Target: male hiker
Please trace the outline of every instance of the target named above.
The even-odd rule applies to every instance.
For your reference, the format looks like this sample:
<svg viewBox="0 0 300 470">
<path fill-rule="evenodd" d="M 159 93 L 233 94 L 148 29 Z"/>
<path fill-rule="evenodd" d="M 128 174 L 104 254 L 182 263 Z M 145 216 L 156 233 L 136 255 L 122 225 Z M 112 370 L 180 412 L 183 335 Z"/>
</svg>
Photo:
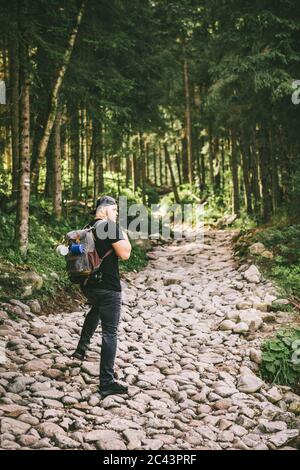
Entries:
<svg viewBox="0 0 300 470">
<path fill-rule="evenodd" d="M 83 361 L 91 339 L 100 321 L 102 328 L 102 342 L 100 368 L 100 393 L 103 397 L 114 394 L 126 394 L 128 390 L 127 386 L 122 385 L 114 380 L 114 365 L 117 348 L 117 333 L 121 309 L 121 286 L 119 272 L 119 258 L 125 260 L 129 259 L 131 252 L 131 245 L 125 232 L 123 232 L 116 221 L 118 212 L 116 200 L 109 196 L 104 196 L 97 200 L 95 212 L 93 210 L 94 220 L 88 225 L 92 226 L 97 222 L 96 235 L 96 247 L 99 257 L 103 259 L 101 267 L 101 277 L 100 281 L 89 280 L 85 286 L 81 285 L 81 289 L 88 301 L 92 306 L 85 319 L 78 345 L 72 356 Z M 110 254 L 104 258 L 102 257 L 112 249 Z"/>
</svg>

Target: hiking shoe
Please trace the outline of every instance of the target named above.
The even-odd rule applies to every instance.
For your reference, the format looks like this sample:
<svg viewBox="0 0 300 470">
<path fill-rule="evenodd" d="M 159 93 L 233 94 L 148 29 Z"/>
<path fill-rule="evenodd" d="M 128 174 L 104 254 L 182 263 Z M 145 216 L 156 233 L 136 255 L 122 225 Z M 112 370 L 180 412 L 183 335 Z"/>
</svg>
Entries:
<svg viewBox="0 0 300 470">
<path fill-rule="evenodd" d="M 127 394 L 128 392 L 128 387 L 121 384 L 117 382 L 113 382 L 113 383 L 101 386 L 100 387 L 99 391 L 102 397 L 103 398 L 109 395 L 120 394 Z"/>
<path fill-rule="evenodd" d="M 71 358 L 73 358 L 83 361 L 85 357 L 85 351 L 80 350 L 76 349 L 74 353 L 71 356 Z"/>
</svg>

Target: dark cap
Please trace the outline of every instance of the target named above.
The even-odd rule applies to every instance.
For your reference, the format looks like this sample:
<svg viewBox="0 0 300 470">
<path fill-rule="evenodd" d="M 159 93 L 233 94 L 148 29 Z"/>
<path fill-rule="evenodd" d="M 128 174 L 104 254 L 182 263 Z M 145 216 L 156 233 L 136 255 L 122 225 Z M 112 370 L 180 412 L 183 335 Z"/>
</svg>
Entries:
<svg viewBox="0 0 300 470">
<path fill-rule="evenodd" d="M 98 208 L 99 207 L 101 206 L 102 207 L 113 205 L 117 205 L 117 203 L 115 199 L 110 196 L 103 196 L 99 198 L 96 203 L 95 209 L 90 212 L 92 213 L 90 214 L 95 215 Z"/>
</svg>

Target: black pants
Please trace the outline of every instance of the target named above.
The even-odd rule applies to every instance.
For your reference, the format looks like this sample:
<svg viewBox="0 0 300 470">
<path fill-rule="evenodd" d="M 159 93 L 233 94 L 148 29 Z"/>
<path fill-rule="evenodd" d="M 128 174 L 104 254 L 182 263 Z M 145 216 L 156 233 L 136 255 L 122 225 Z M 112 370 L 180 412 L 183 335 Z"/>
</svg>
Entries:
<svg viewBox="0 0 300 470">
<path fill-rule="evenodd" d="M 121 310 L 121 292 L 91 287 L 82 287 L 81 289 L 88 301 L 92 306 L 85 319 L 77 349 L 82 351 L 86 351 L 90 343 L 92 337 L 97 328 L 100 321 L 102 328 L 102 342 L 100 368 L 100 381 L 101 385 L 105 385 L 114 382 L 114 365 L 117 348 L 117 333 Z"/>
</svg>

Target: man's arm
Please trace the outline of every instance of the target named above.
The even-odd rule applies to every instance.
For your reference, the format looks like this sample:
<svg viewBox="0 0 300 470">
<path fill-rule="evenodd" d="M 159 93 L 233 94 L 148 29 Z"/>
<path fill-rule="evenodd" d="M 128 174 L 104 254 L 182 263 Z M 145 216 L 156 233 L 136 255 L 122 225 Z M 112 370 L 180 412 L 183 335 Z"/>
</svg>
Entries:
<svg viewBox="0 0 300 470">
<path fill-rule="evenodd" d="M 112 246 L 117 256 L 123 260 L 127 260 L 130 258 L 131 250 L 132 248 L 127 235 L 125 231 L 123 229 L 122 231 L 124 238 L 124 240 L 120 240 L 114 243 L 112 243 Z"/>
</svg>

